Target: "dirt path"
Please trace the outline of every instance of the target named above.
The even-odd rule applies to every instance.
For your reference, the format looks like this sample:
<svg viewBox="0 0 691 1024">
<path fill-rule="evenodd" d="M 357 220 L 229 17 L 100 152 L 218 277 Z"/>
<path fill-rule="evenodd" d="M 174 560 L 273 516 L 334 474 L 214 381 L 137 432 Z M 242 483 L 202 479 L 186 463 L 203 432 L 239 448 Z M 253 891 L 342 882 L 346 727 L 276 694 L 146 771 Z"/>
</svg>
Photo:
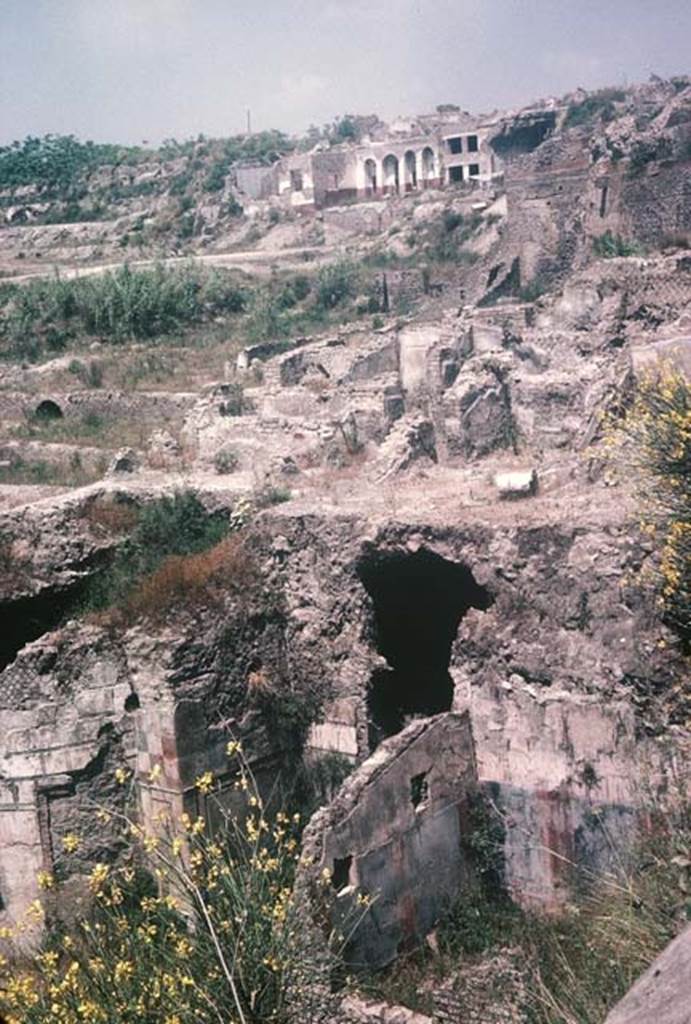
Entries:
<svg viewBox="0 0 691 1024">
<path fill-rule="evenodd" d="M 292 265 L 307 262 L 311 265 L 318 264 L 340 252 L 339 247 L 320 247 L 296 247 L 264 251 L 254 250 L 198 255 L 193 254 L 181 256 L 135 260 L 126 260 L 81 267 L 77 267 L 54 264 L 49 267 L 33 270 L 28 273 L 5 278 L 6 283 L 24 283 L 39 278 L 57 275 L 66 280 L 102 274 L 126 265 L 135 268 L 140 268 L 161 265 L 171 266 L 192 263 L 213 266 L 255 270 L 269 267 L 282 262 Z"/>
</svg>

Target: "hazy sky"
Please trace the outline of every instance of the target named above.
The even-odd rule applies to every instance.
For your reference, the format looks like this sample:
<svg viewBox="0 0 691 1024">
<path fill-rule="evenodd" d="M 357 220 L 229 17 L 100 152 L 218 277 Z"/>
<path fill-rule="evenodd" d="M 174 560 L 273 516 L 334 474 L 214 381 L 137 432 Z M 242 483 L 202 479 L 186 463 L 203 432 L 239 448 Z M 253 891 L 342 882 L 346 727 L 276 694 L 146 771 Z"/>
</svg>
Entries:
<svg viewBox="0 0 691 1024">
<path fill-rule="evenodd" d="M 0 143 L 31 134 L 71 133 L 98 141 L 158 142 L 167 137 L 232 134 L 244 130 L 247 107 L 251 108 L 253 127 L 300 131 L 345 112 L 378 113 L 385 117 L 428 110 L 441 102 L 455 102 L 474 112 L 524 104 L 540 97 L 585 87 L 647 79 L 651 72 L 663 75 L 691 72 L 691 0 L 241 0 L 0 0 Z"/>
</svg>

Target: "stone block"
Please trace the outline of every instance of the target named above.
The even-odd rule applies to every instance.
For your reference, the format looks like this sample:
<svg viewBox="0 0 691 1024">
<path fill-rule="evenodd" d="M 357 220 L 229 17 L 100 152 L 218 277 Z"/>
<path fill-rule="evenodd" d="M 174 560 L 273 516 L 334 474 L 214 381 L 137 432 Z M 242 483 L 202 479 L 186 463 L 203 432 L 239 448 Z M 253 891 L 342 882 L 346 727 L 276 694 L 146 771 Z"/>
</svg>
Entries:
<svg viewBox="0 0 691 1024">
<path fill-rule="evenodd" d="M 520 471 L 514 471 L 495 474 L 494 483 L 501 499 L 513 499 L 533 496 L 537 492 L 538 480 L 535 469 Z"/>
</svg>

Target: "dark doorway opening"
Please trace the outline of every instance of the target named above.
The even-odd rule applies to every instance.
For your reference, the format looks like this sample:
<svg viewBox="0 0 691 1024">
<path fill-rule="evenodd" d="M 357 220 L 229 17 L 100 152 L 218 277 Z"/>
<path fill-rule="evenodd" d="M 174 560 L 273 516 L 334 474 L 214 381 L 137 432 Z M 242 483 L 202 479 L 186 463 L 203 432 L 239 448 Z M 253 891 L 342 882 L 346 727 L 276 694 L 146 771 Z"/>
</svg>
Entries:
<svg viewBox="0 0 691 1024">
<path fill-rule="evenodd" d="M 49 421 L 63 418 L 63 413 L 59 405 L 50 399 L 46 399 L 39 403 L 34 412 L 35 419 L 42 421 Z"/>
<path fill-rule="evenodd" d="M 373 602 L 376 647 L 391 667 L 375 671 L 369 684 L 368 707 L 371 726 L 370 746 L 374 747 L 383 738 L 401 730 L 409 716 L 436 714 L 450 709 L 453 698 L 453 682 L 448 671 L 452 645 L 462 618 L 471 607 L 485 611 L 493 600 L 486 588 L 478 584 L 467 567 L 447 560 L 425 548 L 414 553 L 398 552 L 376 552 L 361 559 L 357 569 L 358 575 Z"/>
</svg>

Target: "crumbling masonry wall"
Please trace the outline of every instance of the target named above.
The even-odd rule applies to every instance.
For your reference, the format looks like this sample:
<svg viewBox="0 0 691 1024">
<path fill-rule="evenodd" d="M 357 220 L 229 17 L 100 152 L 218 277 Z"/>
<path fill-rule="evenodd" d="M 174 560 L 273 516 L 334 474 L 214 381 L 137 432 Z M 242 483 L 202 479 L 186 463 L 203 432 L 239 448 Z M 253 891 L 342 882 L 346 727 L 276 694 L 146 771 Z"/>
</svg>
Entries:
<svg viewBox="0 0 691 1024">
<path fill-rule="evenodd" d="M 403 951 L 413 948 L 433 928 L 442 911 L 452 902 L 470 873 L 464 849 L 470 798 L 476 786 L 476 765 L 468 713 L 447 713 L 411 723 L 404 731 L 381 744 L 373 755 L 348 779 L 332 803 L 314 816 L 306 831 L 303 846 L 304 861 L 308 861 L 299 884 L 310 882 L 317 891 L 326 871 L 330 874 L 330 883 L 336 893 L 336 914 L 346 921 L 357 908 L 357 897 L 371 897 L 372 905 L 350 939 L 346 957 L 353 966 L 383 967 Z"/>
</svg>

